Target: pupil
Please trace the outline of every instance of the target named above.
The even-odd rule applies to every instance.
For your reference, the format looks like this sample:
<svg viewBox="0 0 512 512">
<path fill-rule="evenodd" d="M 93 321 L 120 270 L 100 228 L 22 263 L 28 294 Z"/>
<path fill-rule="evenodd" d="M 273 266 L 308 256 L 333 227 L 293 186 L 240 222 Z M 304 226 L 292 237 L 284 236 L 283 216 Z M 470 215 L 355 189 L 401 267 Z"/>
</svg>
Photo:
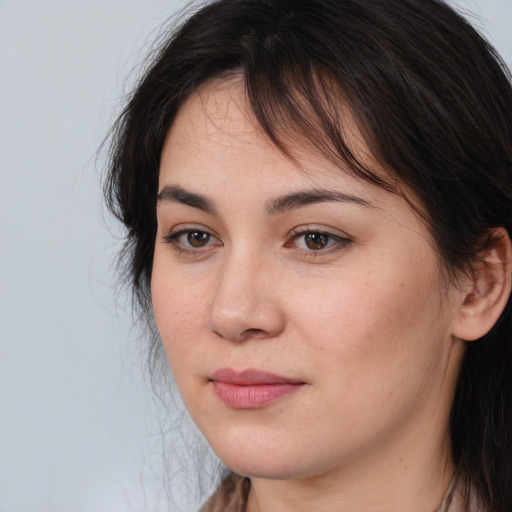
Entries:
<svg viewBox="0 0 512 512">
<path fill-rule="evenodd" d="M 209 234 L 202 232 L 190 232 L 187 237 L 189 244 L 194 247 L 200 247 L 205 246 L 209 239 Z"/>
<path fill-rule="evenodd" d="M 306 235 L 306 244 L 308 248 L 316 250 L 321 249 L 325 247 L 327 243 L 327 236 L 320 233 L 313 233 Z"/>
</svg>

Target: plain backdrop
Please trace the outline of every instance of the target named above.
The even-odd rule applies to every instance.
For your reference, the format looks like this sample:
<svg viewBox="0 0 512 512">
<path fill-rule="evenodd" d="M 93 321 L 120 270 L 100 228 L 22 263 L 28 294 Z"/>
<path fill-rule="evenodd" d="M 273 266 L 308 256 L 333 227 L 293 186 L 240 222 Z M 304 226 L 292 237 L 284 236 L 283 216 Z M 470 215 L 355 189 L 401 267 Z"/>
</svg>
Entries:
<svg viewBox="0 0 512 512">
<path fill-rule="evenodd" d="M 165 20 L 186 3 L 182 0 L 0 0 L 0 471 L 0 512 L 127 512 L 194 511 L 198 504 L 193 457 L 183 447 L 182 433 L 163 435 L 162 416 L 171 415 L 169 424 L 184 424 L 186 430 L 190 428 L 179 407 L 169 412 L 153 397 L 144 360 L 144 341 L 138 338 L 125 300 L 114 293 L 113 259 L 118 246 L 116 225 L 102 215 L 100 181 L 103 160 L 95 155 L 136 75 L 140 63 Z M 474 21 L 512 65 L 512 0 L 460 0 L 456 3 L 481 18 Z M 165 489 L 166 479 L 173 481 L 171 497 Z M 164 450 L 164 444 L 174 446 L 173 451 Z"/>
</svg>

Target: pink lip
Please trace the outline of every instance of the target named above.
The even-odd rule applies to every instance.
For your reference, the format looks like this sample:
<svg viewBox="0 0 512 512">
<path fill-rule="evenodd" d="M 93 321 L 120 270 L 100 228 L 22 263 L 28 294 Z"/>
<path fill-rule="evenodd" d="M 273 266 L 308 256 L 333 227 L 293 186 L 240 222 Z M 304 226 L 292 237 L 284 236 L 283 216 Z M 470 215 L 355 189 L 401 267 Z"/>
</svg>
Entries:
<svg viewBox="0 0 512 512">
<path fill-rule="evenodd" d="M 239 372 L 229 368 L 223 368 L 214 372 L 210 378 L 216 396 L 227 406 L 234 409 L 258 409 L 284 396 L 294 392 L 300 389 L 305 383 L 259 370 L 250 369 Z"/>
</svg>

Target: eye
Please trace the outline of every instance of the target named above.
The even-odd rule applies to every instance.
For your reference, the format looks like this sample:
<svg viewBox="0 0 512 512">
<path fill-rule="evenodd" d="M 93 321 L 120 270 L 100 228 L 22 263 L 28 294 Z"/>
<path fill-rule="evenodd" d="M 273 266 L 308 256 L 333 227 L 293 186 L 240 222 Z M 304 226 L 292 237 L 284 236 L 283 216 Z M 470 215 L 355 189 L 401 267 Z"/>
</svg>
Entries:
<svg viewBox="0 0 512 512">
<path fill-rule="evenodd" d="M 289 247 L 296 248 L 303 251 L 311 253 L 316 253 L 329 252 L 339 250 L 345 247 L 353 241 L 349 238 L 332 233 L 324 231 L 315 230 L 307 228 L 300 228 L 292 233 L 292 238 L 284 246 Z"/>
<path fill-rule="evenodd" d="M 194 228 L 185 228 L 170 233 L 170 234 L 163 237 L 165 242 L 171 244 L 177 251 L 181 252 L 185 251 L 192 252 L 215 245 L 221 245 L 220 241 L 214 236 L 208 232 Z"/>
<path fill-rule="evenodd" d="M 325 248 L 332 244 L 333 240 L 327 235 L 323 233 L 310 233 L 303 235 L 303 240 L 305 245 L 308 249 L 315 250 L 320 250 Z"/>
<path fill-rule="evenodd" d="M 189 246 L 197 248 L 205 246 L 209 243 L 211 236 L 207 233 L 199 231 L 190 231 L 180 237 L 180 238 L 184 238 Z"/>
</svg>

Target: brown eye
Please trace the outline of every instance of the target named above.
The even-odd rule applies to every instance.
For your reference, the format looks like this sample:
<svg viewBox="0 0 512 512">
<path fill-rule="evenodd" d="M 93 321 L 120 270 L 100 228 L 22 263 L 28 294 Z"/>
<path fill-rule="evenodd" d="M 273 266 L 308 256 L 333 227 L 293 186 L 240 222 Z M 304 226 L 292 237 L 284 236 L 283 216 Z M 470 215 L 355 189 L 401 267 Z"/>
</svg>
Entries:
<svg viewBox="0 0 512 512">
<path fill-rule="evenodd" d="M 210 240 L 210 235 L 207 233 L 199 231 L 191 231 L 187 233 L 187 241 L 190 246 L 196 248 L 200 248 L 206 246 Z"/>
<path fill-rule="evenodd" d="M 351 239 L 345 236 L 341 236 L 327 231 L 318 231 L 301 227 L 296 229 L 290 240 L 286 242 L 285 247 L 299 249 L 306 256 L 317 256 L 331 254 L 348 246 L 352 243 Z"/>
<path fill-rule="evenodd" d="M 212 234 L 207 231 L 200 230 L 193 228 L 185 228 L 162 237 L 165 243 L 169 244 L 180 254 L 184 253 L 197 254 L 195 255 L 202 254 L 210 248 L 222 246 L 222 242 Z"/>
<path fill-rule="evenodd" d="M 328 246 L 329 242 L 329 238 L 327 235 L 320 233 L 309 233 L 304 236 L 304 240 L 306 247 L 312 250 L 320 250 Z"/>
</svg>

